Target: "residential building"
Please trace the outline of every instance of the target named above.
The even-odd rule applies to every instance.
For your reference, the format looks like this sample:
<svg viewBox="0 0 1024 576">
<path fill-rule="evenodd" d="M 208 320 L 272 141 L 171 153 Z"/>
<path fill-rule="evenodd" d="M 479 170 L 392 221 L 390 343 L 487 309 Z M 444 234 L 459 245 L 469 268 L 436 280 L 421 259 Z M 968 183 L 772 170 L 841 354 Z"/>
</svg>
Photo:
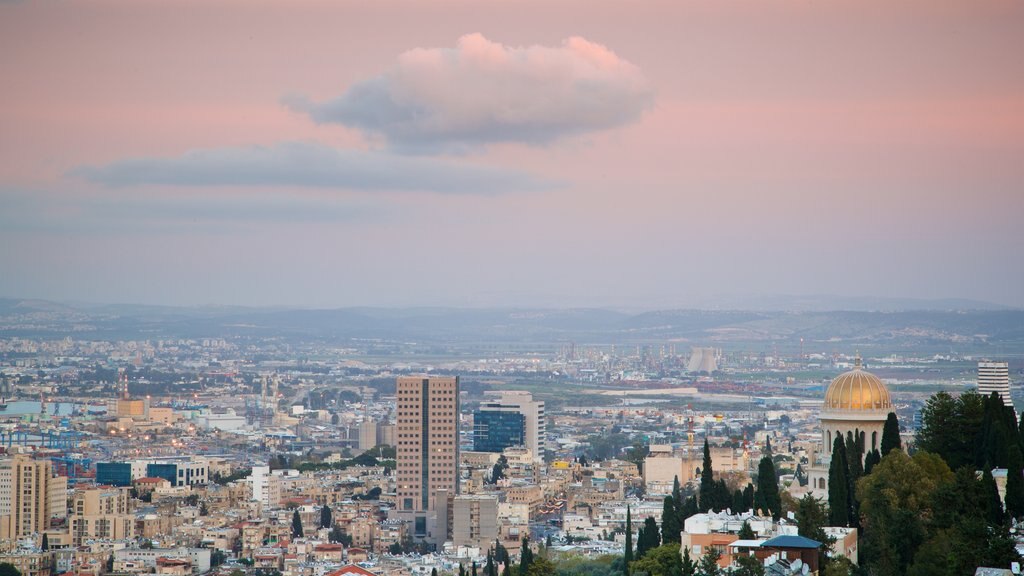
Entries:
<svg viewBox="0 0 1024 576">
<path fill-rule="evenodd" d="M 18 454 L 10 458 L 0 460 L 0 538 L 9 539 L 18 539 L 42 532 L 49 527 L 51 518 L 67 516 L 67 477 L 54 477 L 52 464 L 49 459 L 34 459 L 24 454 Z"/>
</svg>

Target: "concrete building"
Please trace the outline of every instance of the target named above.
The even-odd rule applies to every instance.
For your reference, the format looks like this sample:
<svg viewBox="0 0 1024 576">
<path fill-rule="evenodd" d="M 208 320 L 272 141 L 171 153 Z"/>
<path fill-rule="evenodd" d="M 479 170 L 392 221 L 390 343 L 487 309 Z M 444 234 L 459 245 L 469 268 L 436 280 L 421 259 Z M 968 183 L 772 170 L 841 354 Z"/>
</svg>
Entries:
<svg viewBox="0 0 1024 576">
<path fill-rule="evenodd" d="M 254 466 L 247 480 L 251 486 L 252 500 L 260 502 L 267 509 L 272 509 L 280 506 L 281 496 L 281 476 L 272 474 L 271 473 L 269 466 Z"/>
<path fill-rule="evenodd" d="M 76 490 L 73 497 L 70 521 L 71 540 L 74 546 L 79 546 L 89 539 L 129 539 L 135 537 L 135 516 L 132 510 L 129 488 L 120 487 L 96 486 Z"/>
<path fill-rule="evenodd" d="M 453 516 L 452 541 L 455 546 L 476 547 L 485 549 L 498 538 L 498 497 L 493 495 L 459 495 L 453 499 Z"/>
<path fill-rule="evenodd" d="M 458 493 L 459 445 L 459 377 L 410 377 L 397 378 L 396 481 L 397 517 L 410 522 L 415 538 L 439 544 L 448 538 L 448 499 Z"/>
<path fill-rule="evenodd" d="M 368 450 L 373 448 L 381 443 L 381 436 L 380 423 L 370 418 L 366 418 L 359 424 L 359 441 L 358 448 L 361 450 Z"/>
<path fill-rule="evenodd" d="M 53 476 L 52 462 L 47 459 L 34 459 L 26 455 L 19 454 L 0 461 L 0 538 L 9 539 L 23 538 L 43 531 L 50 526 L 50 519 L 56 517 L 62 518 L 67 516 L 67 478 Z"/>
<path fill-rule="evenodd" d="M 535 461 L 543 461 L 546 444 L 546 418 L 544 402 L 534 400 L 531 393 L 523 391 L 500 391 L 494 400 L 483 401 L 480 405 L 479 412 L 484 413 L 510 413 L 521 414 L 524 419 L 524 444 L 533 453 Z"/>
<path fill-rule="evenodd" d="M 1009 407 L 1013 407 L 1010 392 L 1010 386 L 1008 362 L 979 362 L 977 369 L 978 373 L 977 380 L 978 393 L 984 396 L 989 396 L 992 392 L 996 392 L 1002 397 L 1004 405 Z"/>
</svg>

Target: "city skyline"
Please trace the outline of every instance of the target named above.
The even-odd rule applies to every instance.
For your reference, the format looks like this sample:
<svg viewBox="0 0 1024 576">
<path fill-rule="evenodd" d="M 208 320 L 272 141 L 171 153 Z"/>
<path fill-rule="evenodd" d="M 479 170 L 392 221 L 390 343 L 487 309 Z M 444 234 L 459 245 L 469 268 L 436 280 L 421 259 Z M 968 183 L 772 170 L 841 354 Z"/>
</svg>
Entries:
<svg viewBox="0 0 1024 576">
<path fill-rule="evenodd" d="M 993 2 L 946 6 L 873 2 L 828 5 L 681 3 L 492 3 L 481 11 L 464 2 L 309 5 L 173 3 L 0 3 L 1 72 L 13 81 L 0 110 L 0 297 L 182 305 L 230 304 L 335 308 L 350 306 L 495 306 L 702 307 L 721 297 L 830 294 L 856 298 L 966 299 L 1023 307 L 1024 268 L 1014 265 L 1024 244 L 1016 217 L 1023 212 L 1024 78 L 1015 72 L 1024 41 L 1018 31 L 1024 5 Z"/>
</svg>

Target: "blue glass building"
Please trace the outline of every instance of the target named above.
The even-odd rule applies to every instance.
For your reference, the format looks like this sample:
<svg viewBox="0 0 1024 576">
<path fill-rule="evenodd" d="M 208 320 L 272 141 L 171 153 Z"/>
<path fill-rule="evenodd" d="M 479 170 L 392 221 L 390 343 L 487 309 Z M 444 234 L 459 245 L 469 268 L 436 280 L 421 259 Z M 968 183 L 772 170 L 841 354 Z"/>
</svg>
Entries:
<svg viewBox="0 0 1024 576">
<path fill-rule="evenodd" d="M 480 410 L 474 413 L 474 426 L 473 430 L 474 450 L 484 452 L 502 452 L 506 447 L 523 445 L 525 440 L 525 418 L 521 413 L 513 412 Z"/>
<path fill-rule="evenodd" d="M 130 486 L 132 482 L 131 467 L 131 463 L 121 462 L 101 462 L 96 464 L 96 483 L 101 485 L 120 486 L 118 487 Z"/>
</svg>

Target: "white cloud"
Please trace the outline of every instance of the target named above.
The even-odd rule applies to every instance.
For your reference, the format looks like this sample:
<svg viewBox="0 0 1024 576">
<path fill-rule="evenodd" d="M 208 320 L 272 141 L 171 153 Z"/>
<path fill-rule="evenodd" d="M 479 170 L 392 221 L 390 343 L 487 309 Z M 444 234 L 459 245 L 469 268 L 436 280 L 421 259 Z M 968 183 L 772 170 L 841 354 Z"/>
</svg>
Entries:
<svg viewBox="0 0 1024 576">
<path fill-rule="evenodd" d="M 395 149 L 415 151 L 462 150 L 497 142 L 547 143 L 568 136 L 613 128 L 636 121 L 654 101 L 649 83 L 638 68 L 601 45 L 574 36 L 557 47 L 510 47 L 490 41 L 478 33 L 461 37 L 455 48 L 414 49 L 401 55 L 396 64 L 382 75 L 353 85 L 338 98 L 321 103 L 292 100 L 290 105 L 309 114 L 317 122 L 342 124 L 384 137 Z"/>
</svg>

